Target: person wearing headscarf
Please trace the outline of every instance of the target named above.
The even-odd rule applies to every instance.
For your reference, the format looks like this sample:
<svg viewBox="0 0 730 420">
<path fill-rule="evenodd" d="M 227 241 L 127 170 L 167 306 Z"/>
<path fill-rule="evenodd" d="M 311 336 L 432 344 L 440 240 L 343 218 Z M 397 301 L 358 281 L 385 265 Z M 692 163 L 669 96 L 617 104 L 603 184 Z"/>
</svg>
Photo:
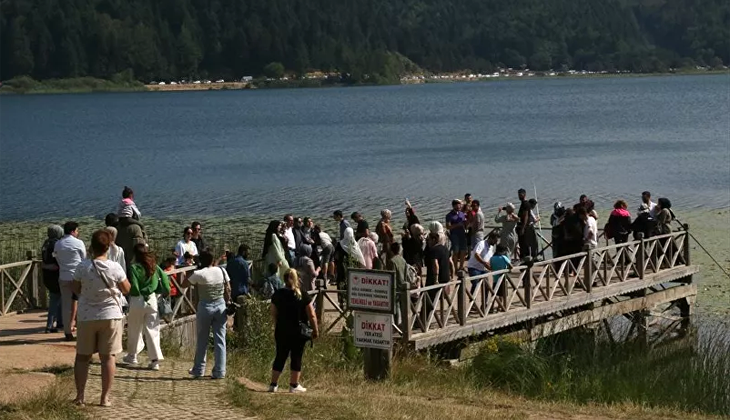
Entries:
<svg viewBox="0 0 730 420">
<path fill-rule="evenodd" d="M 561 202 L 556 202 L 553 207 L 554 211 L 550 218 L 551 230 L 552 249 L 553 257 L 559 257 L 563 255 L 563 250 L 562 243 L 563 245 L 562 225 L 566 212 L 565 208 Z"/>
<path fill-rule="evenodd" d="M 516 229 L 519 219 L 515 213 L 515 206 L 511 203 L 507 203 L 504 207 L 500 207 L 497 214 L 493 220 L 497 223 L 501 223 L 502 227 L 500 233 L 500 240 L 499 244 L 505 246 L 508 250 L 508 255 L 512 255 L 515 249 L 515 247 L 518 241 L 518 237 Z M 506 214 L 501 214 L 503 210 Z"/>
<path fill-rule="evenodd" d="M 378 223 L 376 227 L 376 232 L 378 236 L 380 245 L 381 245 L 382 253 L 388 255 L 390 252 L 390 246 L 393 242 L 394 237 L 391 225 L 390 223 L 392 215 L 391 211 L 387 209 L 381 210 L 381 219 Z"/>
<path fill-rule="evenodd" d="M 276 220 L 272 220 L 267 229 L 265 234 L 264 245 L 262 251 L 262 257 L 265 261 L 267 265 L 272 263 L 277 265 L 280 278 L 283 278 L 284 273 L 290 268 L 284 252 L 284 246 L 279 236 L 283 233 L 284 226 L 282 221 Z"/>
<path fill-rule="evenodd" d="M 344 232 L 342 240 L 337 245 L 335 253 L 335 260 L 337 277 L 336 280 L 339 287 L 346 287 L 346 269 L 351 266 L 360 267 L 365 267 L 365 259 L 361 251 L 359 246 L 355 240 L 354 231 L 351 227 L 347 227 Z"/>
<path fill-rule="evenodd" d="M 423 252 L 425 240 L 425 231 L 421 225 L 416 223 L 411 225 L 407 231 L 407 235 L 404 235 L 402 239 L 403 243 L 403 257 L 409 265 L 416 267 L 419 274 L 421 273 L 421 268 L 423 265 Z"/>
<path fill-rule="evenodd" d="M 669 199 L 665 198 L 659 198 L 655 209 L 656 211 L 656 230 L 658 235 L 668 234 L 672 232 L 671 223 L 674 219 L 674 215 L 671 209 L 671 203 Z"/>
<path fill-rule="evenodd" d="M 58 332 L 58 329 L 63 327 L 61 307 L 61 293 L 59 283 L 59 265 L 54 255 L 54 247 L 57 241 L 63 236 L 64 232 L 62 227 L 57 225 L 50 225 L 47 230 L 47 240 L 43 243 L 41 252 L 42 264 L 41 266 L 44 285 L 49 292 L 49 298 L 46 329 L 45 333 L 53 333 Z"/>
<path fill-rule="evenodd" d="M 445 233 L 445 229 L 441 223 L 437 221 L 431 221 L 428 225 L 429 233 L 438 236 L 437 244 L 446 246 L 447 242 L 447 237 Z"/>
<path fill-rule="evenodd" d="M 358 240 L 358 246 L 364 258 L 364 267 L 367 269 L 372 269 L 379 263 L 379 259 L 376 244 L 378 240 L 378 235 L 373 232 L 371 232 L 368 237 L 363 237 Z"/>
</svg>

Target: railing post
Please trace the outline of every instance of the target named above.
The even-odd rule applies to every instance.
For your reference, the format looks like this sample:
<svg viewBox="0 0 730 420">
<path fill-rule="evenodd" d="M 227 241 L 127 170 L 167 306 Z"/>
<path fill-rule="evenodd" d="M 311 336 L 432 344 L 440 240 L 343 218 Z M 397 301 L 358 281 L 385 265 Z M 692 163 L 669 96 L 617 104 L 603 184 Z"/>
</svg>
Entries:
<svg viewBox="0 0 730 420">
<path fill-rule="evenodd" d="M 593 260 L 593 251 L 590 247 L 586 247 L 586 251 L 587 255 L 585 257 L 586 259 L 584 265 L 584 287 L 587 293 L 591 293 L 592 291 L 593 275 L 594 271 Z"/>
<path fill-rule="evenodd" d="M 318 292 L 315 301 L 315 310 L 320 329 L 324 326 L 324 322 L 323 318 L 324 312 L 324 293 L 326 293 L 326 289 L 325 280 L 317 279 L 316 282 L 316 287 Z"/>
<path fill-rule="evenodd" d="M 639 239 L 639 248 L 637 252 L 637 258 L 636 269 L 638 277 L 643 280 L 645 275 L 644 271 L 646 254 L 645 256 L 645 243 L 644 236 L 643 232 L 638 232 L 637 235 Z"/>
<path fill-rule="evenodd" d="M 400 325 L 402 333 L 402 342 L 407 345 L 410 340 L 411 332 L 411 324 L 410 319 L 411 315 L 409 302 L 410 298 L 410 295 L 408 287 L 408 283 L 403 283 L 399 289 L 399 293 Z"/>
<path fill-rule="evenodd" d="M 42 280 L 40 283 L 39 280 L 38 265 L 34 261 L 35 256 L 33 250 L 28 250 L 26 255 L 31 265 L 30 269 L 31 283 L 31 301 L 34 308 L 42 308 L 46 307 L 45 303 L 46 293 Z"/>
<path fill-rule="evenodd" d="M 534 263 L 531 257 L 529 256 L 525 258 L 525 263 L 527 267 L 524 274 L 523 279 L 524 295 L 525 299 L 527 309 L 531 308 L 532 298 L 533 293 L 532 288 L 532 270 Z"/>
<path fill-rule="evenodd" d="M 457 297 L 457 305 L 459 316 L 459 322 L 461 326 L 466 325 L 466 320 L 468 316 L 466 306 L 467 308 L 467 278 L 464 271 L 460 270 L 457 274 L 457 277 L 460 284 L 460 288 L 459 293 Z"/>
<path fill-rule="evenodd" d="M 685 265 L 689 266 L 690 264 L 690 242 L 689 225 L 684 223 L 683 227 L 685 232 L 684 233 L 684 253 Z M 691 280 L 691 275 L 690 278 Z"/>
<path fill-rule="evenodd" d="M 5 281 L 5 273 L 3 269 L 0 269 L 0 313 L 1 315 L 5 315 L 5 289 L 4 285 Z"/>
</svg>

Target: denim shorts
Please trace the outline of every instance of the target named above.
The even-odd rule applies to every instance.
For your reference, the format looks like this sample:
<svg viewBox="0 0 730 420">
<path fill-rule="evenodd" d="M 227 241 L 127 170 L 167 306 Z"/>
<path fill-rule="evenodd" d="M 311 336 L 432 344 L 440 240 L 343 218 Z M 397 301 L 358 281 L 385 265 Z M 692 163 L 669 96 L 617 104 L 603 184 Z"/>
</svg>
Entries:
<svg viewBox="0 0 730 420">
<path fill-rule="evenodd" d="M 464 253 L 468 252 L 467 240 L 465 232 L 457 232 L 459 233 L 452 232 L 450 236 L 451 246 L 451 253 L 459 253 L 463 252 Z"/>
</svg>

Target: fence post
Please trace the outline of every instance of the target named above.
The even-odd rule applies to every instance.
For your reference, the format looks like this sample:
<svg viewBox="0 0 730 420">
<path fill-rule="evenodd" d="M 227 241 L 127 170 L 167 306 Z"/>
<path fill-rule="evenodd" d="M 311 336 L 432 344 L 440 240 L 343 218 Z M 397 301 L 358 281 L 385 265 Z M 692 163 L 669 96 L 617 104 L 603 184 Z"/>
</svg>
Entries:
<svg viewBox="0 0 730 420">
<path fill-rule="evenodd" d="M 586 247 L 586 257 L 585 255 L 586 260 L 584 264 L 584 285 L 586 292 L 590 293 L 592 292 L 593 274 L 594 270 L 593 261 L 593 252 L 590 247 Z"/>
<path fill-rule="evenodd" d="M 326 289 L 325 280 L 317 279 L 316 281 L 317 295 L 315 299 L 315 305 L 316 315 L 320 329 L 324 326 L 323 313 L 324 315 L 324 293 L 326 293 Z"/>
<path fill-rule="evenodd" d="M 527 256 L 525 259 L 525 263 L 527 267 L 523 279 L 524 295 L 527 309 L 531 308 L 532 298 L 532 270 L 534 263 L 531 257 Z"/>
<path fill-rule="evenodd" d="M 459 316 L 459 322 L 461 326 L 466 325 L 466 320 L 468 315 L 466 310 L 467 304 L 467 292 L 466 288 L 468 283 L 466 279 L 465 271 L 461 270 L 457 273 L 457 277 L 460 284 L 460 288 L 459 293 L 457 297 L 457 305 Z"/>
<path fill-rule="evenodd" d="M 690 240 L 689 227 L 688 223 L 683 225 L 685 231 L 684 234 L 684 253 L 685 265 L 689 266 L 690 264 Z M 691 275 L 690 278 L 691 280 Z"/>
<path fill-rule="evenodd" d="M 646 254 L 645 256 L 645 243 L 644 236 L 643 232 L 638 232 L 637 235 L 639 239 L 639 248 L 637 254 L 637 264 L 636 269 L 638 277 L 643 280 L 645 275 L 644 271 Z"/>
<path fill-rule="evenodd" d="M 410 340 L 411 332 L 411 315 L 409 302 L 410 298 L 409 287 L 408 283 L 403 283 L 399 289 L 399 302 L 402 337 L 402 342 L 407 345 Z"/>
<path fill-rule="evenodd" d="M 35 256 L 33 251 L 28 250 L 25 255 L 29 262 L 30 260 L 30 293 L 31 297 L 30 299 L 33 304 L 33 308 L 43 308 L 46 306 L 40 302 L 42 298 L 45 302 L 46 291 L 44 286 L 43 288 L 43 282 L 38 282 L 38 265 L 34 262 Z"/>
</svg>

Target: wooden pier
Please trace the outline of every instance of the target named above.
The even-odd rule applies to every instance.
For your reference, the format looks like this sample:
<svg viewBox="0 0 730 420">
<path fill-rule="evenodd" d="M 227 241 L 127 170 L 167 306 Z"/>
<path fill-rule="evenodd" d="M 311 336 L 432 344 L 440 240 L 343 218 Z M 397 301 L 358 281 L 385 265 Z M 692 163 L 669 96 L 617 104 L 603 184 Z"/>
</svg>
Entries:
<svg viewBox="0 0 730 420">
<path fill-rule="evenodd" d="M 598 248 L 575 254 L 520 266 L 510 270 L 498 271 L 475 277 L 464 277 L 450 283 L 418 288 L 401 294 L 400 305 L 403 318 L 399 326 L 404 341 L 420 349 L 479 335 L 522 331 L 532 340 L 583 325 L 599 322 L 614 316 L 632 313 L 637 314 L 636 319 L 644 323 L 652 308 L 670 302 L 680 309 L 682 316 L 688 317 L 697 291 L 691 279 L 700 268 L 690 264 L 688 231 L 680 231 L 643 240 Z"/>
<path fill-rule="evenodd" d="M 680 317 L 687 318 L 691 313 L 697 290 L 691 279 L 700 267 L 690 264 L 689 233 L 685 230 L 643 240 L 602 247 L 575 254 L 522 265 L 510 270 L 498 271 L 475 277 L 462 277 L 449 283 L 398 291 L 400 319 L 392 325 L 402 344 L 418 350 L 446 343 L 498 334 L 520 334 L 529 341 L 584 325 L 595 324 L 619 315 L 627 315 L 632 319 L 639 334 L 646 331 L 654 308 L 666 304 L 679 309 Z M 0 266 L 0 314 L 45 307 L 46 292 L 39 278 L 40 262 L 29 253 L 29 260 Z M 174 284 L 182 294 L 177 300 L 172 318 L 166 328 L 170 328 L 182 346 L 194 346 L 195 291 L 179 287 L 183 277 L 192 273 L 194 266 L 174 270 Z M 338 331 L 350 312 L 343 304 L 346 291 L 329 289 L 321 285 L 310 293 L 315 301 L 323 332 Z"/>
</svg>

